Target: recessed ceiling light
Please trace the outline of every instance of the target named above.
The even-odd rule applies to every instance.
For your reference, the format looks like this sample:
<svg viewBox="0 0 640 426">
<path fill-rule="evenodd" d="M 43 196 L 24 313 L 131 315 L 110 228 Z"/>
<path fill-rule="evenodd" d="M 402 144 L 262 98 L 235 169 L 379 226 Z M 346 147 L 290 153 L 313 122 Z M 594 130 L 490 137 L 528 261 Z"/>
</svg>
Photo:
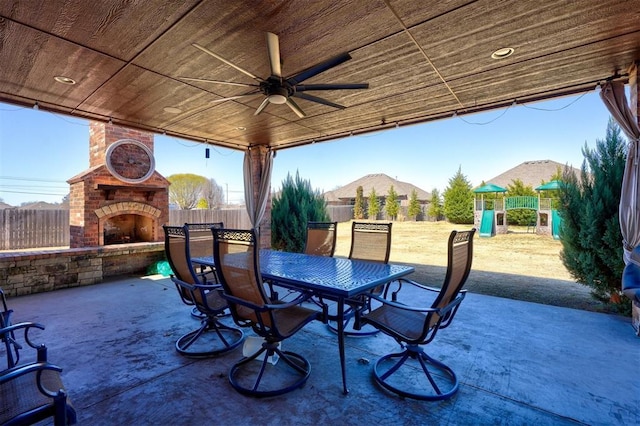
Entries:
<svg viewBox="0 0 640 426">
<path fill-rule="evenodd" d="M 74 79 L 64 76 L 55 76 L 54 79 L 57 82 L 68 85 L 72 85 L 76 84 L 76 81 Z"/>
<path fill-rule="evenodd" d="M 182 110 L 176 107 L 164 107 L 163 110 L 168 113 L 175 114 L 183 113 L 182 112 Z"/>
<path fill-rule="evenodd" d="M 495 51 L 491 54 L 491 58 L 494 59 L 502 59 L 506 58 L 510 56 L 514 53 L 514 48 L 508 47 L 504 48 L 501 48 Z"/>
<path fill-rule="evenodd" d="M 246 127 L 242 126 L 239 126 L 235 128 L 237 129 L 235 130 L 244 131 L 246 130 Z"/>
</svg>

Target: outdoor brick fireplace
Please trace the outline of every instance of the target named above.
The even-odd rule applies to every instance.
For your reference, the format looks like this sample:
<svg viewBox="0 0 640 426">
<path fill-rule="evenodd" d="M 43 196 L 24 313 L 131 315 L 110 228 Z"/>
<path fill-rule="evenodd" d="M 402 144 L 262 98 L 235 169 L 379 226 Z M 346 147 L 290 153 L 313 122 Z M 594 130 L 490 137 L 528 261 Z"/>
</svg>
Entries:
<svg viewBox="0 0 640 426">
<path fill-rule="evenodd" d="M 168 223 L 168 192 L 169 182 L 154 170 L 153 150 L 154 146 L 153 134 L 105 123 L 90 122 L 90 160 L 89 169 L 69 179 L 70 189 L 70 247 L 73 248 L 142 242 L 159 242 L 164 240 L 162 225 Z"/>
</svg>

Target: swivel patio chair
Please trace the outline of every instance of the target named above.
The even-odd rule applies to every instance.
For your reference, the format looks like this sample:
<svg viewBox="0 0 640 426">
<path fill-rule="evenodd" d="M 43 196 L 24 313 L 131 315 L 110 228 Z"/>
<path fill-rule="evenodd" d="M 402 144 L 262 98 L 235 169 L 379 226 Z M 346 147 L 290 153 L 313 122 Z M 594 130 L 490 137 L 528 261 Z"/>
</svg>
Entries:
<svg viewBox="0 0 640 426">
<path fill-rule="evenodd" d="M 354 221 L 352 224 L 352 235 L 349 259 L 362 260 L 385 263 L 388 263 L 391 245 L 391 233 L 392 223 L 380 223 L 358 222 Z M 368 330 L 355 322 L 351 322 L 354 318 L 356 310 L 370 309 L 370 300 L 365 296 L 345 301 L 349 306 L 345 313 L 344 335 L 349 336 L 366 336 L 375 334 L 380 331 L 376 329 Z M 381 294 L 386 286 L 382 285 L 372 289 L 371 294 Z M 328 326 L 332 331 L 337 332 L 337 327 L 334 321 L 329 321 Z"/>
<path fill-rule="evenodd" d="M 307 254 L 332 257 L 335 251 L 336 243 L 337 222 L 308 222 L 304 253 Z"/>
<path fill-rule="evenodd" d="M 244 335 L 241 330 L 224 324 L 219 321 L 219 316 L 223 315 L 228 306 L 226 301 L 221 297 L 222 289 L 219 283 L 206 281 L 206 276 L 197 273 L 191 261 L 192 256 L 190 250 L 191 245 L 189 226 L 165 226 L 165 252 L 173 273 L 171 277 L 183 302 L 187 305 L 197 308 L 198 312 L 204 314 L 199 328 L 184 335 L 177 340 L 175 345 L 177 352 L 184 356 L 195 357 L 202 357 L 215 356 L 228 351 L 238 346 L 243 341 Z"/>
<path fill-rule="evenodd" d="M 385 355 L 374 364 L 374 375 L 376 382 L 384 388 L 401 396 L 423 400 L 444 400 L 454 395 L 458 389 L 458 378 L 450 367 L 426 354 L 423 346 L 433 341 L 438 331 L 450 325 L 467 291 L 461 290 L 468 277 L 472 262 L 474 229 L 467 231 L 452 231 L 448 241 L 448 267 L 442 287 L 438 290 L 410 280 L 400 279 L 398 289 L 390 293 L 391 299 L 375 295 L 370 296 L 380 302 L 381 306 L 363 315 L 359 320 L 364 324 L 370 324 L 396 340 L 402 348 L 402 352 Z M 428 292 L 432 301 L 428 306 L 417 306 Z"/>
<path fill-rule="evenodd" d="M 254 230 L 213 229 L 215 264 L 224 290 L 223 297 L 228 301 L 232 316 L 237 325 L 250 328 L 264 340 L 259 350 L 252 354 L 245 356 L 232 366 L 228 376 L 230 384 L 241 394 L 256 397 L 265 397 L 283 394 L 294 390 L 304 385 L 310 374 L 310 364 L 303 356 L 293 352 L 280 350 L 280 343 L 293 335 L 309 322 L 320 317 L 322 313 L 298 305 L 312 296 L 302 292 L 291 302 L 272 301 L 267 294 L 261 278 L 259 251 Z"/>
<path fill-rule="evenodd" d="M 62 368 L 47 362 L 47 347 L 43 344 L 37 345 L 30 338 L 30 330 L 35 329 L 44 330 L 44 326 L 30 321 L 16 324 L 10 324 L 0 328 L 0 338 L 6 345 L 7 364 L 12 366 L 0 372 L 0 425 L 14 425 L 33 424 L 53 417 L 53 425 L 76 424 L 76 412 L 68 399 L 60 375 Z M 23 364 L 19 364 L 20 350 L 31 348 L 36 351 L 36 361 Z M 20 340 L 16 339 L 16 335 L 24 335 Z"/>
<path fill-rule="evenodd" d="M 189 247 L 191 258 L 200 257 L 213 257 L 213 238 L 210 230 L 212 227 L 220 229 L 223 228 L 223 222 L 213 222 L 209 223 L 185 223 L 189 230 Z M 200 281 L 205 282 L 205 281 L 219 283 L 215 272 L 215 268 L 202 265 L 194 265 L 194 268 L 200 277 Z M 191 311 L 191 315 L 198 319 L 204 319 L 206 315 L 198 310 L 195 305 Z"/>
</svg>

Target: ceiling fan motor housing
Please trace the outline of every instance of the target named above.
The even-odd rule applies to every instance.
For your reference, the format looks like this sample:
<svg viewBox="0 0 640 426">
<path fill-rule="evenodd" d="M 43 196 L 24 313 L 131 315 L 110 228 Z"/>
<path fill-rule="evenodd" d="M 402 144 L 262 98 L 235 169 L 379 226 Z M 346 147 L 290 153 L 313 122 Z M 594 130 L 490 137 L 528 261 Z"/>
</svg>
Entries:
<svg viewBox="0 0 640 426">
<path fill-rule="evenodd" d="M 282 104 L 286 103 L 287 98 L 293 94 L 293 90 L 282 83 L 278 80 L 270 78 L 268 80 L 260 84 L 261 91 L 268 97 L 270 103 L 278 104 Z"/>
</svg>

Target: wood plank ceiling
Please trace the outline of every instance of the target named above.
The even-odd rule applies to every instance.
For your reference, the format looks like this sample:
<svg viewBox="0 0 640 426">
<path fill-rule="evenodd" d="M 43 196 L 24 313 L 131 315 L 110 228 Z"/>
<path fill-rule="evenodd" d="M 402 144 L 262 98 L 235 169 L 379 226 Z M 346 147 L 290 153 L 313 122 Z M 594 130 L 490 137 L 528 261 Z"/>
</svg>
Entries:
<svg viewBox="0 0 640 426">
<path fill-rule="evenodd" d="M 258 144 L 280 149 L 396 126 L 427 121 L 525 102 L 592 90 L 606 78 L 625 78 L 628 67 L 640 57 L 640 1 L 632 0 L 523 1 L 519 0 L 369 0 L 365 1 L 315 0 L 184 0 L 106 1 L 64 0 L 0 1 L 0 100 L 44 109 L 173 135 L 242 150 Z M 279 35 L 283 76 L 290 76 L 345 51 L 352 59 L 303 82 L 307 84 L 334 83 L 369 83 L 369 89 L 307 92 L 347 107 L 342 110 L 296 98 L 306 117 L 300 118 L 286 105 L 269 104 L 261 114 L 253 115 L 265 96 L 260 95 L 221 102 L 215 100 L 247 93 L 246 87 L 181 80 L 186 77 L 255 84 L 250 77 L 191 45 L 195 42 L 265 80 L 271 74 L 265 38 L 266 31 Z M 508 47 L 515 49 L 511 56 L 498 60 L 490 58 L 493 51 Z M 76 80 L 74 86 L 54 81 L 57 75 Z"/>
</svg>

